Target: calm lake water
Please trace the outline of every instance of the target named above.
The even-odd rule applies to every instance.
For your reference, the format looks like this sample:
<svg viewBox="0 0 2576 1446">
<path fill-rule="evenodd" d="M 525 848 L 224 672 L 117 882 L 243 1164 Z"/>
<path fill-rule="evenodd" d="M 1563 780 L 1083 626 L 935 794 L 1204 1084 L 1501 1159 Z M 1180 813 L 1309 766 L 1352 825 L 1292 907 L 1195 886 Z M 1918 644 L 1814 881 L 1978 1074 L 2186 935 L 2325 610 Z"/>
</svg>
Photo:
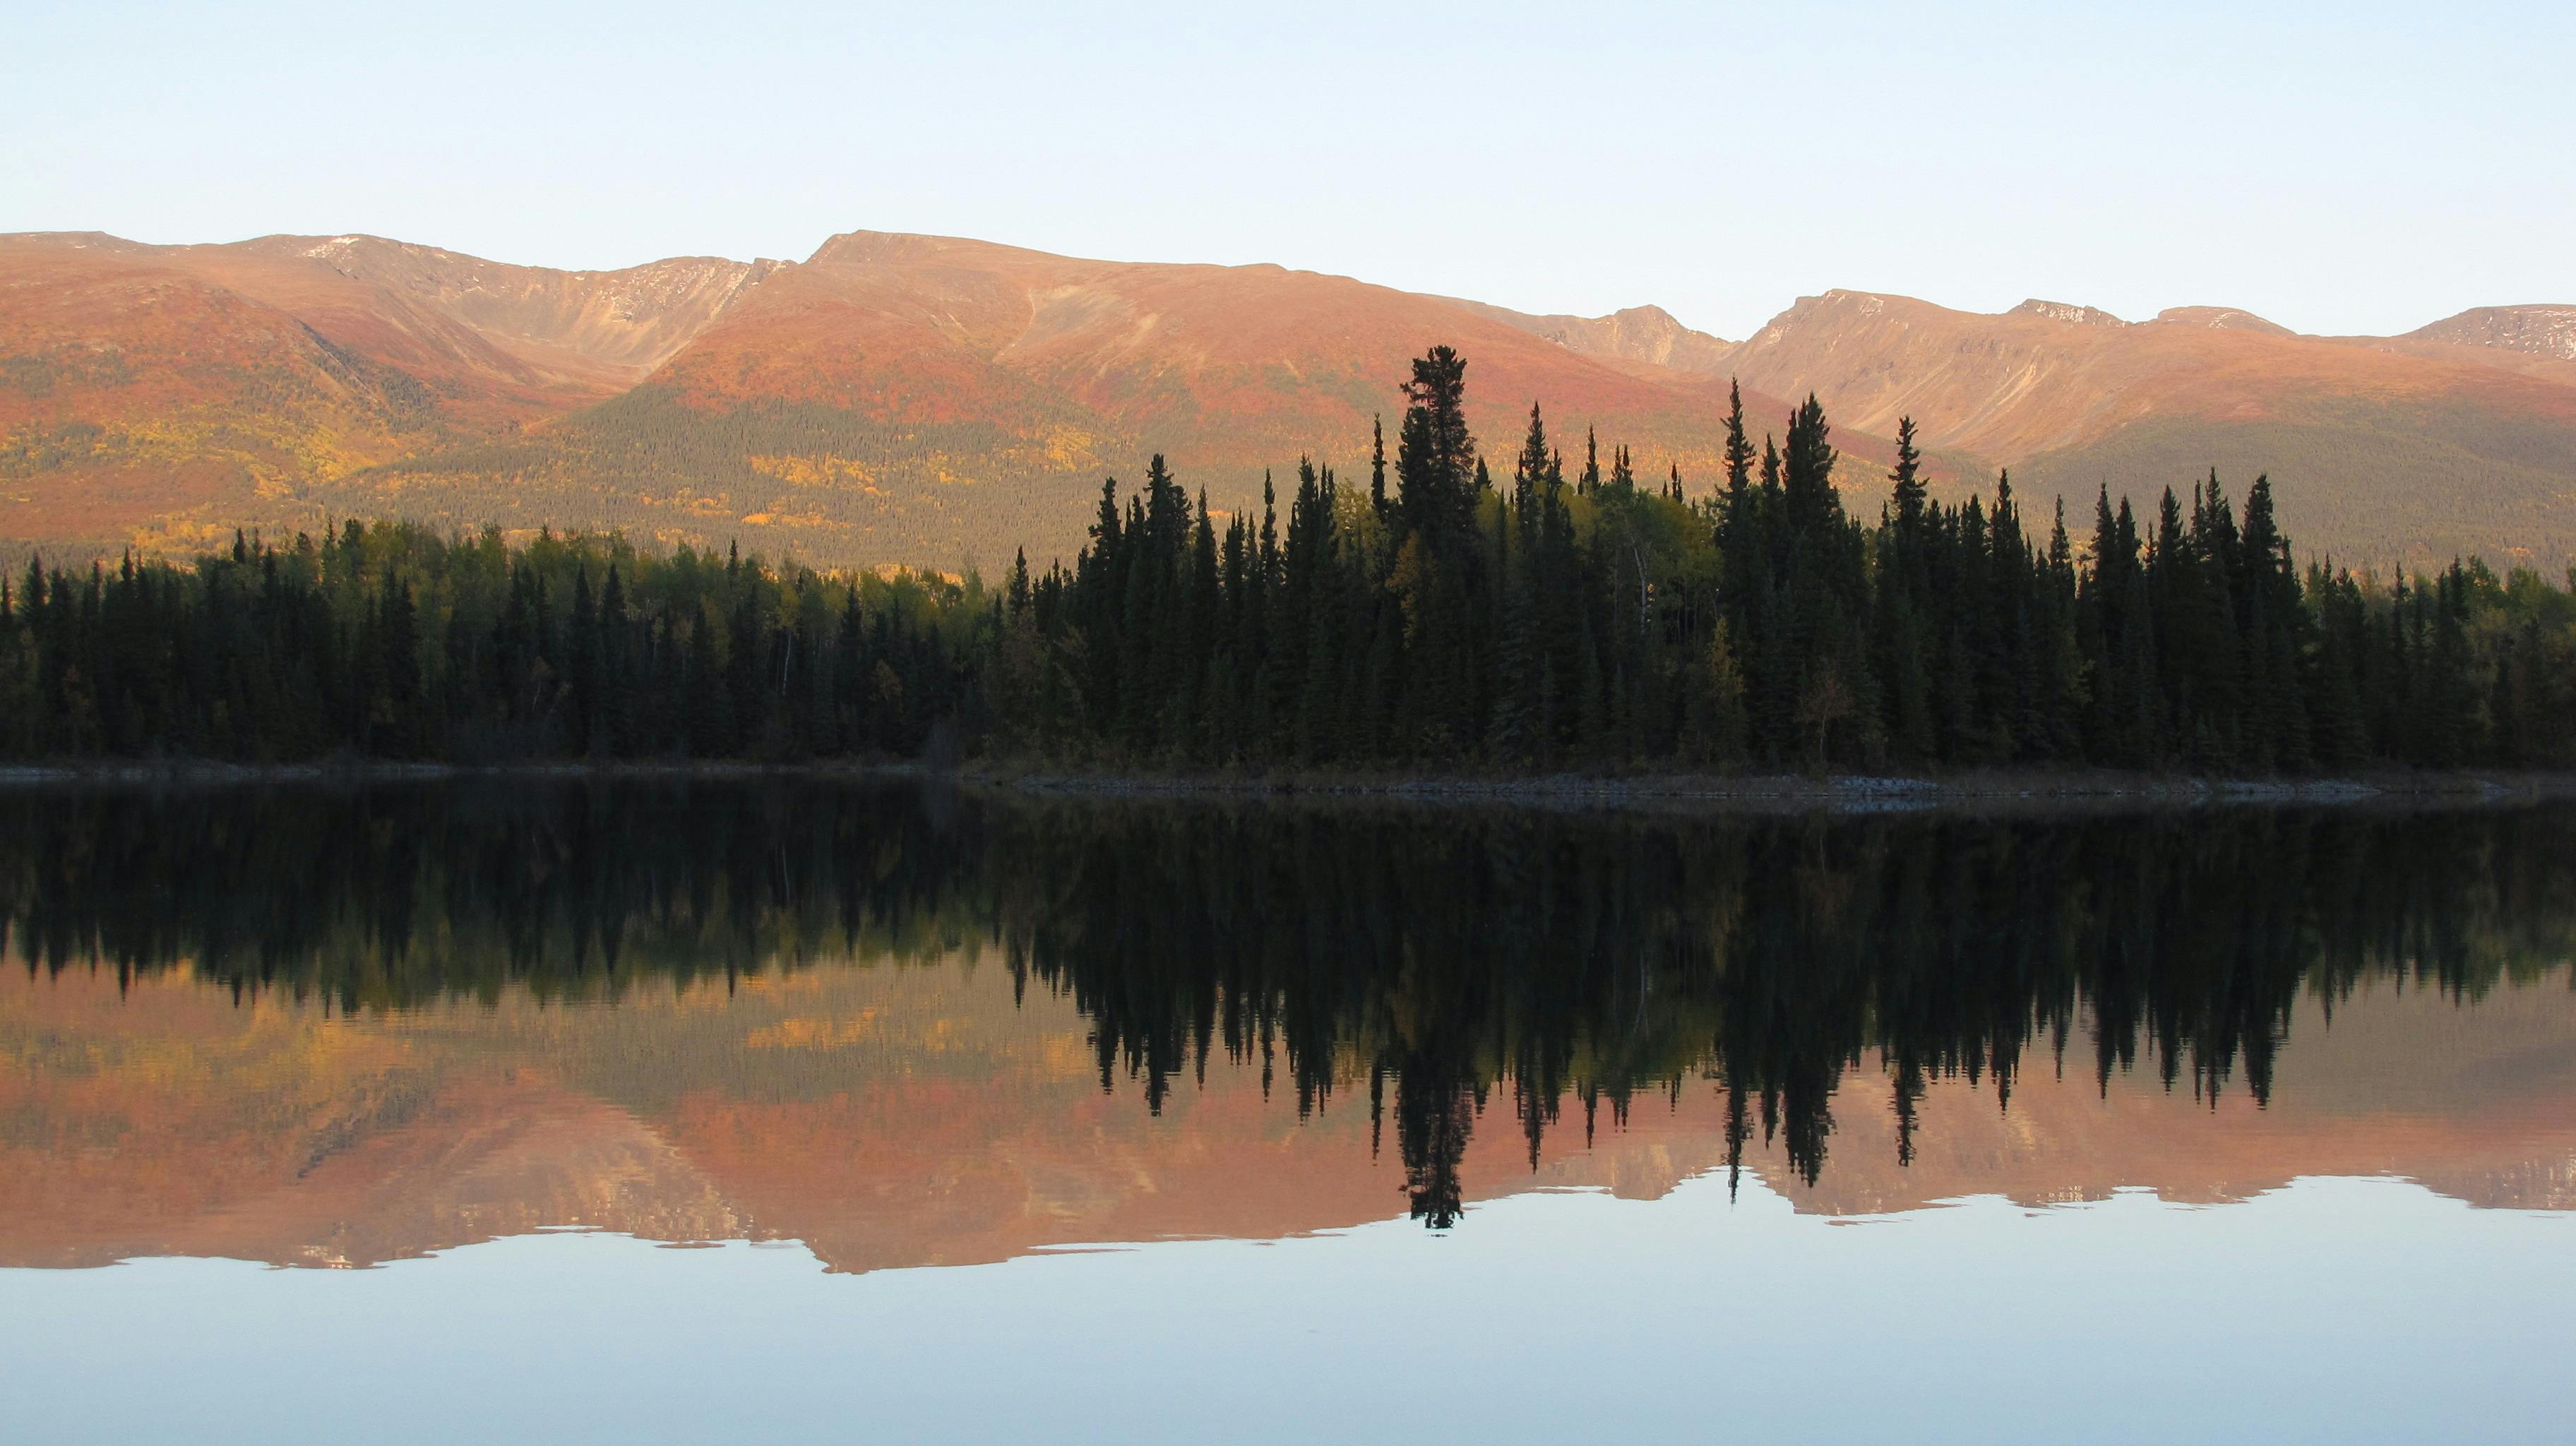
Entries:
<svg viewBox="0 0 2576 1446">
<path fill-rule="evenodd" d="M 1370 805 L 1042 802 L 807 779 L 680 786 L 543 784 L 0 793 L 0 1437 L 12 1441 L 1389 1440 L 2566 1440 L 2576 1405 L 2566 1341 L 2576 1265 L 2576 807 L 2232 809 L 2087 814 L 1654 817 Z"/>
</svg>

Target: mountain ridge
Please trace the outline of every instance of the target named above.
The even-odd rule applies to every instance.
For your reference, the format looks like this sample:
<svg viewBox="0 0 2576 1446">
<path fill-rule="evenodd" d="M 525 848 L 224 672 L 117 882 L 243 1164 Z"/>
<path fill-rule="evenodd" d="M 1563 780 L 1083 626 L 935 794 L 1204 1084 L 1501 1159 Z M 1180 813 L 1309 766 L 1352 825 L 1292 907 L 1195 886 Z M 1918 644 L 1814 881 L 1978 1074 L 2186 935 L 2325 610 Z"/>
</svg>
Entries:
<svg viewBox="0 0 2576 1446">
<path fill-rule="evenodd" d="M 2148 499 L 2217 467 L 2238 488 L 2269 471 L 2300 543 L 2363 559 L 2425 563 L 2464 551 L 2542 563 L 2576 557 L 2576 306 L 2478 307 L 2397 337 L 2305 337 L 2233 307 L 2176 307 L 2137 323 L 2080 303 L 2032 300 L 1998 315 L 1957 311 L 1910 297 L 1838 289 L 1799 299 L 1741 342 L 1695 330 L 1651 304 L 1593 317 L 1541 315 L 1298 269 L 1099 261 L 955 237 L 853 230 L 827 239 L 803 262 L 682 256 L 596 272 L 527 267 L 379 236 L 269 236 L 216 245 L 152 246 L 91 231 L 0 235 L 0 539 L 56 550 L 201 547 L 238 525 L 313 526 L 329 515 L 394 514 L 456 527 L 618 526 L 665 544 L 737 536 L 825 561 L 884 562 L 1070 553 L 1101 474 L 1131 474 L 1155 450 L 1224 511 L 1257 506 L 1261 481 L 1307 455 L 1357 477 L 1409 357 L 1442 342 L 1469 356 L 1472 419 L 1489 457 L 1509 457 L 1534 399 L 1577 470 L 1586 429 L 1632 449 L 1649 478 L 1678 467 L 1695 496 L 1714 486 L 1728 379 L 1740 380 L 1754 429 L 1773 430 L 1792 399 L 1814 391 L 1835 419 L 1849 504 L 1866 512 L 1879 492 L 1896 418 L 1910 414 L 1935 458 L 1936 494 L 1957 498 L 2010 466 L 2027 502 L 2061 496 L 2081 515 L 2098 486 Z"/>
<path fill-rule="evenodd" d="M 2528 304 L 2473 308 L 2405 334 L 2405 338 L 2492 347 L 2576 362 L 2576 305 Z"/>
</svg>

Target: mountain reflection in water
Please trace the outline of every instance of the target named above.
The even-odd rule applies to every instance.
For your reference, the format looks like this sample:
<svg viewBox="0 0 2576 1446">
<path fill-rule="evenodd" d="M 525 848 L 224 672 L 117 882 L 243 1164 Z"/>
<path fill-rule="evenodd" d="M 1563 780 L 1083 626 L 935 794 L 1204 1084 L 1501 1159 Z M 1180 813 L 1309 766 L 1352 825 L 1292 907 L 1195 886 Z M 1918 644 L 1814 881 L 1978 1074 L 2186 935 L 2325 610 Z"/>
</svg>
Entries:
<svg viewBox="0 0 2576 1446">
<path fill-rule="evenodd" d="M 2146 1185 L 2172 1200 L 2240 1199 L 2304 1175 L 2402 1175 L 2479 1206 L 2576 1207 L 2576 809 L 2243 809 L 2035 816 L 1650 817 L 1346 805 L 1022 801 L 916 787 L 801 781 L 16 793 L 0 799 L 0 1090 L 0 1265 L 85 1265 L 156 1253 L 358 1265 L 569 1223 L 670 1240 L 797 1238 L 838 1269 L 1007 1259 L 1050 1244 L 1192 1235 L 1271 1238 L 1409 1213 L 1441 1229 L 1472 1200 L 1557 1184 L 1655 1196 L 1691 1175 L 1755 1173 L 1802 1210 L 1877 1214 L 1980 1193 L 2041 1205 Z"/>
</svg>

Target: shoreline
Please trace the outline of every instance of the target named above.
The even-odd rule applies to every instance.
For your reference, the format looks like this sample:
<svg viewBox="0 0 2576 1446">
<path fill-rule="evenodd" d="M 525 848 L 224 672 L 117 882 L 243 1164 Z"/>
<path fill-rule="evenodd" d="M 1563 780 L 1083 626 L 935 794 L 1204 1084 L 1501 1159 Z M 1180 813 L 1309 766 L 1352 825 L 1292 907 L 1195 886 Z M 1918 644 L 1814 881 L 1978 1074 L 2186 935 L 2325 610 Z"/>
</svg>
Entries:
<svg viewBox="0 0 2576 1446">
<path fill-rule="evenodd" d="M 1058 799 L 1360 799 L 1431 804 L 1517 804 L 1557 808 L 1687 807 L 1824 808 L 1840 811 L 1904 810 L 2017 803 L 2185 806 L 2242 804 L 2499 803 L 2576 799 L 2576 774 L 2464 771 L 2434 774 L 2392 769 L 2318 778 L 2251 778 L 2088 769 L 1995 769 L 1919 774 L 1748 774 L 1686 773 L 1490 775 L 1415 772 L 1357 773 L 1310 770 L 1175 772 L 1083 770 L 1008 764 L 973 764 L 946 770 L 910 762 L 560 761 L 476 765 L 336 759 L 292 764 L 245 764 L 190 760 L 55 763 L 0 766 L 0 787 L 116 786 L 367 785 L 482 780 L 682 782 L 771 778 L 904 779 Z"/>
<path fill-rule="evenodd" d="M 960 781 L 1042 797 L 1131 799 L 1176 798 L 1342 799 L 1444 805 L 1500 804 L 1559 809 L 1872 812 L 2011 807 L 2188 807 L 2238 805 L 2470 805 L 2576 799 L 2576 775 L 2513 772 L 2428 774 L 2398 771 L 2315 778 L 2249 778 L 2094 770 L 1993 769 L 1921 774 L 1681 774 L 1593 775 L 1566 773 L 1513 777 L 1420 774 L 1378 776 L 1313 773 L 1177 775 L 967 770 Z"/>
</svg>

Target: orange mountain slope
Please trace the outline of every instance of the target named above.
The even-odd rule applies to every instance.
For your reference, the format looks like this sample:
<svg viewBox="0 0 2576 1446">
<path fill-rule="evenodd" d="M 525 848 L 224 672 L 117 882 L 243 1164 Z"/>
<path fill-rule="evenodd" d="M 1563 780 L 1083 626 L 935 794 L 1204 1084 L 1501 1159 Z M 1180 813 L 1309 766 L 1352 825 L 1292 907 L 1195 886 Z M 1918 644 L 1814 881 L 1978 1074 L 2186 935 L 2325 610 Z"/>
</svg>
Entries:
<svg viewBox="0 0 2576 1446">
<path fill-rule="evenodd" d="M 1562 314 L 1532 315 L 1461 298 L 1453 303 L 1475 313 L 1527 331 L 1583 355 L 1636 362 L 1713 375 L 1728 375 L 1727 359 L 1735 344 L 1685 326 L 1659 306 L 1647 305 L 1627 308 L 1593 319 Z"/>
<path fill-rule="evenodd" d="M 632 392 L 515 441 L 449 452 L 349 478 L 342 505 L 353 510 L 374 494 L 463 523 L 499 507 L 505 526 L 587 517 L 678 539 L 736 535 L 825 556 L 951 559 L 969 550 L 995 561 L 1022 543 L 1041 561 L 1076 549 L 1102 475 L 1137 476 L 1146 454 L 1160 452 L 1220 510 L 1258 507 L 1262 475 L 1310 456 L 1364 485 L 1372 419 L 1397 413 L 1409 359 L 1442 342 L 1468 355 L 1472 420 L 1490 451 L 1509 455 L 1538 399 L 1579 467 L 1584 426 L 1630 445 L 1655 476 L 1673 464 L 1710 486 L 1722 437 L 1724 381 L 1706 373 L 1590 357 L 1447 301 L 1278 266 L 1153 265 L 1090 261 L 949 238 L 852 232 L 828 242 L 807 262 L 770 278 Z M 1784 416 L 1786 402 L 1754 393 L 1747 406 Z M 1851 437 L 1858 454 L 1884 458 L 1885 445 Z"/>
<path fill-rule="evenodd" d="M 1729 353 L 1727 364 L 1749 384 L 1815 390 L 1841 423 L 1881 431 L 1910 413 L 1928 445 L 2014 468 L 2026 499 L 2064 495 L 2080 524 L 2101 486 L 2146 501 L 2215 467 L 2238 495 L 2260 473 L 2272 476 L 2288 531 L 2303 544 L 2359 561 L 2424 563 L 2466 552 L 2556 566 L 2576 557 L 2576 370 L 2527 353 L 2448 342 L 2385 345 L 2296 335 L 2241 310 L 2182 307 L 2135 325 L 2092 309 L 2034 300 L 1998 316 L 1953 311 L 1909 298 L 1840 291 L 1803 299 Z"/>
<path fill-rule="evenodd" d="M 0 237 L 0 536 L 77 548 L 202 546 L 241 524 L 313 526 L 330 506 L 317 487 L 373 465 L 517 428 L 624 390 L 770 268 L 727 261 L 668 261 L 620 272 L 567 273 L 515 267 L 369 237 L 273 237 L 227 246 L 150 247 L 91 233 Z"/>
<path fill-rule="evenodd" d="M 2408 333 L 2405 339 L 2493 348 L 2576 363 L 2576 305 L 2527 305 L 2474 308 Z"/>
<path fill-rule="evenodd" d="M 271 237 L 223 246 L 147 246 L 89 233 L 0 237 L 0 542 L 55 551 L 199 546 L 240 524 L 312 527 L 328 515 L 397 514 L 455 527 L 617 526 L 659 542 L 742 543 L 830 562 L 1000 560 L 1021 543 L 1039 560 L 1077 548 L 1101 476 L 1135 477 L 1154 450 L 1223 511 L 1258 506 L 1261 475 L 1312 455 L 1364 486 L 1370 419 L 1397 410 L 1406 361 L 1437 342 L 1467 354 L 1472 419 L 1490 457 L 1509 457 L 1534 398 L 1578 466 L 1586 426 L 1631 449 L 1649 479 L 1677 463 L 1695 490 L 1713 486 L 1727 378 L 1740 376 L 1757 429 L 1776 430 L 1791 398 L 1817 391 L 1834 417 L 1854 507 L 1873 514 L 1896 419 L 1916 418 L 1950 496 L 2009 465 L 2033 512 L 2063 494 L 2080 529 L 2097 487 L 2151 501 L 2216 467 L 2236 492 L 2267 471 L 2301 547 L 2363 562 L 2424 564 L 2466 552 L 2554 567 L 2576 559 L 2576 374 L 2566 306 L 2482 308 L 2397 338 L 2310 338 L 2225 307 L 2178 308 L 2136 325 L 2082 305 L 2036 301 L 1995 316 L 1853 291 L 1806 298 L 1738 344 L 1692 330 L 1654 306 L 1599 317 L 1539 316 L 1276 267 L 1118 264 L 948 238 L 853 231 L 798 264 L 683 258 L 607 272 L 520 267 L 374 237 Z"/>
</svg>

